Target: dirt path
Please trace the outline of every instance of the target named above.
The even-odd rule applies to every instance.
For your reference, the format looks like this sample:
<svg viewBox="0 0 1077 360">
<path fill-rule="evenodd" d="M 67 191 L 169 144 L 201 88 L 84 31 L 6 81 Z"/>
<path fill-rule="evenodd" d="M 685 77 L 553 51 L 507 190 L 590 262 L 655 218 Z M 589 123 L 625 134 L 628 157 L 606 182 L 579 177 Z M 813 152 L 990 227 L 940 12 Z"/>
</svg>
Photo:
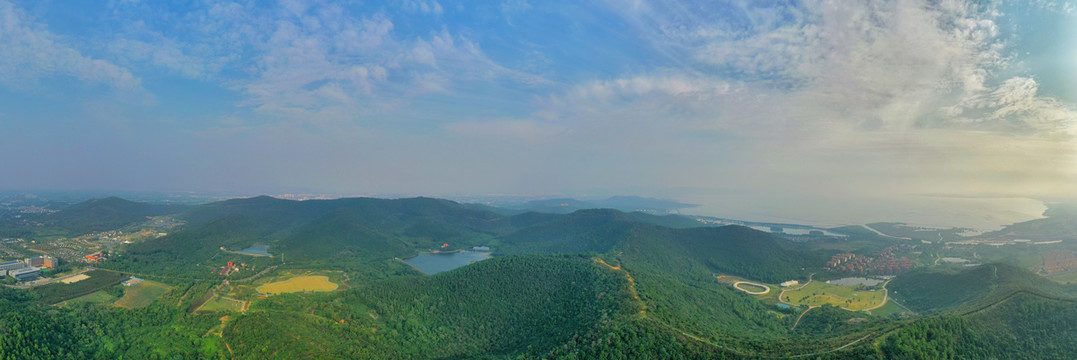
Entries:
<svg viewBox="0 0 1077 360">
<path fill-rule="evenodd" d="M 615 267 L 607 263 L 602 259 L 598 258 L 594 258 L 594 261 L 603 265 L 604 265 L 613 270 L 623 272 L 625 275 L 629 283 L 629 289 L 634 299 L 638 302 L 641 307 L 640 314 L 645 317 L 646 315 L 646 304 L 639 298 L 638 293 L 635 286 L 635 282 L 632 276 L 626 271 L 622 269 L 620 265 Z"/>
<path fill-rule="evenodd" d="M 809 306 L 808 309 L 807 309 L 803 312 L 801 314 L 797 319 L 793 326 L 790 330 L 794 330 L 799 323 L 799 322 L 807 312 L 817 307 L 818 306 Z"/>
</svg>

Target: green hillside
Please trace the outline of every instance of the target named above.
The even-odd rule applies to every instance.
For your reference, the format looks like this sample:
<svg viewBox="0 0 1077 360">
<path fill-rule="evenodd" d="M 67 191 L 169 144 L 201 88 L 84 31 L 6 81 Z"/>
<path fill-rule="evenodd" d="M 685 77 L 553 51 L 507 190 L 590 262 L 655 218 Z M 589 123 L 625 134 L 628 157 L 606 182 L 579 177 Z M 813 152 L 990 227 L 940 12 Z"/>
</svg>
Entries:
<svg viewBox="0 0 1077 360">
<path fill-rule="evenodd" d="M 988 302 L 1016 291 L 1029 291 L 1056 296 L 1068 296 L 1075 293 L 1074 288 L 1065 286 L 1052 282 L 1026 270 L 1005 264 L 985 264 L 954 273 L 948 273 L 925 271 L 917 271 L 900 275 L 889 282 L 890 295 L 914 311 L 925 313 L 937 313 L 955 310 Z"/>
<path fill-rule="evenodd" d="M 187 206 L 169 205 L 163 205 L 134 202 L 115 197 L 110 197 L 102 199 L 95 199 L 76 204 L 55 213 L 45 216 L 41 221 L 56 226 L 74 234 L 83 234 L 117 229 L 133 224 L 146 221 L 147 217 L 179 213 L 185 210 Z"/>
<path fill-rule="evenodd" d="M 1077 351 L 1077 328 L 1071 325 L 1077 321 L 1077 302 L 1072 299 L 1060 299 L 1038 295 L 1033 292 L 1020 292 L 964 316 L 949 315 L 918 320 L 888 336 L 882 343 L 879 350 L 886 358 L 905 359 L 1028 358 L 1043 359 L 1060 359 L 1071 358 Z"/>
<path fill-rule="evenodd" d="M 507 257 L 488 260 L 468 267 L 434 276 L 380 281 L 337 295 L 293 296 L 274 298 L 255 307 L 225 332 L 225 339 L 242 358 L 263 358 L 270 355 L 280 358 L 352 358 L 375 359 L 401 358 L 420 359 L 465 358 L 488 356 L 513 358 L 517 356 L 538 357 L 592 331 L 600 324 L 631 310 L 625 281 L 595 265 L 590 259 L 578 257 Z"/>
</svg>

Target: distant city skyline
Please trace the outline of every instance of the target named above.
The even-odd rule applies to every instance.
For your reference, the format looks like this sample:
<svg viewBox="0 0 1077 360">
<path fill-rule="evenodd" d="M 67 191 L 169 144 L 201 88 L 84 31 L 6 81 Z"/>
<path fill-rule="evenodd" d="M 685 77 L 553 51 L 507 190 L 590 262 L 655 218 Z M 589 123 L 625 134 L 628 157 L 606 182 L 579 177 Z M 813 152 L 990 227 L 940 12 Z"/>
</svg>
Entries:
<svg viewBox="0 0 1077 360">
<path fill-rule="evenodd" d="M 1077 6 L 1071 1 L 887 1 L 767 3 L 748 1 L 463 1 L 410 0 L 366 3 L 321 1 L 159 3 L 134 0 L 71 2 L 0 0 L 0 165 L 0 190 L 36 189 L 271 194 L 291 193 L 396 194 L 455 197 L 489 194 L 529 194 L 573 197 L 639 195 L 701 204 L 705 215 L 782 218 L 830 223 L 844 219 L 942 219 L 959 226 L 990 218 L 985 224 L 1039 216 L 1045 201 L 1077 201 Z"/>
</svg>

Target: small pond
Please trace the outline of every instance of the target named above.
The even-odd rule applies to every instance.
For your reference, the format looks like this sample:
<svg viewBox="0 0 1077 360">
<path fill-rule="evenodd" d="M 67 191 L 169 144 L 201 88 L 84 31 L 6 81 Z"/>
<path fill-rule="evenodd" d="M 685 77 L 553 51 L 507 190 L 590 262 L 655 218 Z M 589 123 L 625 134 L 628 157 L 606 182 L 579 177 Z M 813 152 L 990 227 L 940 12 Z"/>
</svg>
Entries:
<svg viewBox="0 0 1077 360">
<path fill-rule="evenodd" d="M 884 280 L 878 279 L 859 277 L 847 277 L 845 278 L 830 280 L 826 281 L 826 283 L 835 285 L 844 286 L 859 286 L 857 285 L 873 286 L 884 282 Z"/>
<path fill-rule="evenodd" d="M 434 274 L 447 271 L 479 261 L 487 259 L 491 257 L 490 252 L 480 251 L 470 251 L 467 250 L 449 253 L 426 253 L 410 258 L 403 260 L 426 274 Z"/>
<path fill-rule="evenodd" d="M 264 244 L 255 244 L 247 248 L 237 251 L 239 253 L 258 256 L 273 256 L 267 251 L 270 245 Z"/>
</svg>

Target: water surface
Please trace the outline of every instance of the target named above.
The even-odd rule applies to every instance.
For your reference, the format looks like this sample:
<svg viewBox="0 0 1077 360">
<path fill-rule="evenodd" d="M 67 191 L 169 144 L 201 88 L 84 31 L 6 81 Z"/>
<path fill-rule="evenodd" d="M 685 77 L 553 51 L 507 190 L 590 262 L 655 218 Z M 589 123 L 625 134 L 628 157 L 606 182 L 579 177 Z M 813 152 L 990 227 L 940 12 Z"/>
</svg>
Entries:
<svg viewBox="0 0 1077 360">
<path fill-rule="evenodd" d="M 470 251 L 466 250 L 450 253 L 426 253 L 410 258 L 403 260 L 407 263 L 415 267 L 426 274 L 434 274 L 447 271 L 492 257 L 489 252 L 481 251 Z"/>
<path fill-rule="evenodd" d="M 255 244 L 247 248 L 238 251 L 236 251 L 240 253 L 258 256 L 273 256 L 267 251 L 270 245 L 264 244 Z"/>
</svg>

